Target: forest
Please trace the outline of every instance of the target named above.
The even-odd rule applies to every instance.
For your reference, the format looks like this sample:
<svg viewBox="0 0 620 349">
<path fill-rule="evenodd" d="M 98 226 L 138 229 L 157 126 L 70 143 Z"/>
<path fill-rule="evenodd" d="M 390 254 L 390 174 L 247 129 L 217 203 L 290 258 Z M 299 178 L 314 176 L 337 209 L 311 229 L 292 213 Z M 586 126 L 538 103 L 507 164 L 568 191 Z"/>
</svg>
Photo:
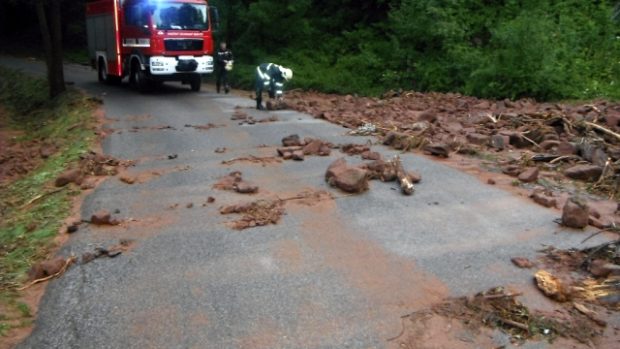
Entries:
<svg viewBox="0 0 620 349">
<path fill-rule="evenodd" d="M 254 66 L 263 62 L 273 62 L 290 67 L 296 72 L 289 87 L 334 93 L 378 96 L 390 90 L 406 90 L 452 92 L 488 98 L 516 98 L 530 97 L 542 101 L 555 100 L 620 99 L 620 1 L 548 0 L 384 0 L 373 1 L 269 0 L 247 1 L 239 0 L 213 0 L 209 3 L 219 9 L 220 19 L 217 41 L 226 40 L 236 56 L 232 80 L 237 87 L 249 88 L 252 84 Z M 40 41 L 32 1 L 3 0 L 0 4 L 0 43 L 5 54 L 15 50 L 36 51 Z M 68 52 L 85 51 L 84 0 L 63 0 L 62 4 L 63 26 L 63 43 Z"/>
</svg>

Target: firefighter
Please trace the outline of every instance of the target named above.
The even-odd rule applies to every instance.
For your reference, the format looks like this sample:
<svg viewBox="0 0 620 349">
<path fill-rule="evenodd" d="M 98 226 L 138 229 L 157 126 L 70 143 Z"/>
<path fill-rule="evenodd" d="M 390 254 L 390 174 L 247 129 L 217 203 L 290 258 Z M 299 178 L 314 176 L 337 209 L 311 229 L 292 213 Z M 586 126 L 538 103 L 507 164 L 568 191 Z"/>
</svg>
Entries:
<svg viewBox="0 0 620 349">
<path fill-rule="evenodd" d="M 268 94 L 271 99 L 275 98 L 279 99 L 283 97 L 283 92 L 284 82 L 288 81 L 292 78 L 293 74 L 292 70 L 273 63 L 263 63 L 256 67 L 256 80 L 255 84 L 256 96 L 256 108 L 260 110 L 265 109 L 262 105 L 262 95 L 263 89 L 267 89 Z"/>
<path fill-rule="evenodd" d="M 229 87 L 227 75 L 228 75 L 228 71 L 232 69 L 233 57 L 232 51 L 227 48 L 227 42 L 221 42 L 220 47 L 217 52 L 216 61 L 216 89 L 217 93 L 220 93 L 220 89 L 223 85 L 225 94 L 229 93 Z"/>
</svg>

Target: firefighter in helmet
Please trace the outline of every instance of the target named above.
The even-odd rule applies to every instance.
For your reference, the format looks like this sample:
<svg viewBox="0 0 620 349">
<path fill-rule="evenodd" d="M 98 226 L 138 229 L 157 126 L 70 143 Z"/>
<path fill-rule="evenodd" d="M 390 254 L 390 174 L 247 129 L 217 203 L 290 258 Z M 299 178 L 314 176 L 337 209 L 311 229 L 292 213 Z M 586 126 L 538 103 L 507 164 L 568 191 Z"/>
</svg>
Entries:
<svg viewBox="0 0 620 349">
<path fill-rule="evenodd" d="M 262 63 L 256 69 L 256 80 L 255 84 L 256 96 L 256 109 L 264 109 L 262 105 L 262 95 L 263 89 L 267 89 L 270 98 L 275 98 L 279 99 L 283 97 L 283 92 L 284 82 L 288 81 L 292 78 L 293 74 L 292 70 L 273 63 Z"/>
</svg>

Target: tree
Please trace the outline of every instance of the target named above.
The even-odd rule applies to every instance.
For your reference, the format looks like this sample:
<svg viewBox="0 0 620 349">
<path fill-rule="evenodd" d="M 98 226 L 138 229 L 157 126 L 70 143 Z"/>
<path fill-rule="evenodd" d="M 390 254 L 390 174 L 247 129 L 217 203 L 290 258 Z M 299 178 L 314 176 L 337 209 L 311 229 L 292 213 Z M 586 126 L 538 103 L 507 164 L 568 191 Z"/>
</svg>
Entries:
<svg viewBox="0 0 620 349">
<path fill-rule="evenodd" d="M 63 62 L 62 43 L 61 8 L 61 4 L 62 0 L 36 0 L 35 5 L 44 48 L 47 68 L 47 77 L 48 81 L 50 98 L 54 98 L 62 93 L 66 90 L 64 78 Z"/>
</svg>

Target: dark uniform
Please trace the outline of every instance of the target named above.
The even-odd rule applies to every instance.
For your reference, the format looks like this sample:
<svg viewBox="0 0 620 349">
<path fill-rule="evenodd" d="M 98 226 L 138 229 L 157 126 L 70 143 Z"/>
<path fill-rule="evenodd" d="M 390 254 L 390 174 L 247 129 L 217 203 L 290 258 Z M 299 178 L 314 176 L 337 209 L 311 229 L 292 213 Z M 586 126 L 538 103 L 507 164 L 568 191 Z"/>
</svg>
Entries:
<svg viewBox="0 0 620 349">
<path fill-rule="evenodd" d="M 263 89 L 267 89 L 268 94 L 270 98 L 277 98 L 282 97 L 283 93 L 284 82 L 292 77 L 292 71 L 279 65 L 271 63 L 263 63 L 256 68 L 255 93 L 256 91 L 256 109 L 263 109 L 262 104 L 262 95 Z"/>
<path fill-rule="evenodd" d="M 226 69 L 226 63 L 233 60 L 233 55 L 231 50 L 227 49 L 223 50 L 219 47 L 216 56 L 216 89 L 218 94 L 220 91 L 220 87 L 223 86 L 226 94 L 229 92 L 229 88 L 227 76 L 228 72 Z"/>
</svg>

